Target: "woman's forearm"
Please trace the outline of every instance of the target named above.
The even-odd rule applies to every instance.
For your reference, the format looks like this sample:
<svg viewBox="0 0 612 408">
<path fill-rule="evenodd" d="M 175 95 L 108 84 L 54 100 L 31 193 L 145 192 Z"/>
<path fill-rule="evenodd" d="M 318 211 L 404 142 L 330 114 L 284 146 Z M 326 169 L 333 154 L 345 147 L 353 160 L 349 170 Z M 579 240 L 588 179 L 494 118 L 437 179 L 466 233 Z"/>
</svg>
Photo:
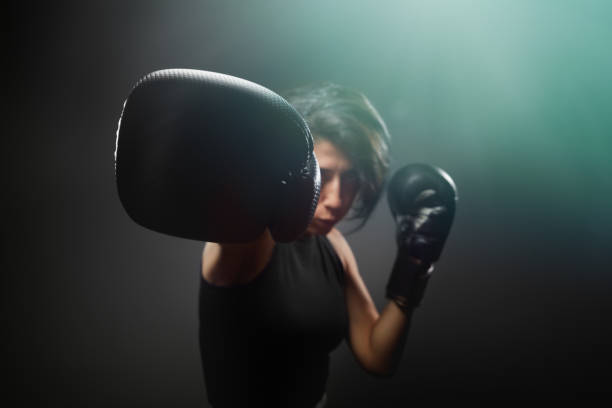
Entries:
<svg viewBox="0 0 612 408">
<path fill-rule="evenodd" d="M 376 363 L 376 374 L 387 376 L 393 375 L 396 371 L 399 364 L 411 323 L 412 311 L 404 312 L 398 307 L 394 301 L 390 301 L 385 307 L 377 320 L 372 327 L 370 338 L 371 351 L 373 359 Z"/>
</svg>

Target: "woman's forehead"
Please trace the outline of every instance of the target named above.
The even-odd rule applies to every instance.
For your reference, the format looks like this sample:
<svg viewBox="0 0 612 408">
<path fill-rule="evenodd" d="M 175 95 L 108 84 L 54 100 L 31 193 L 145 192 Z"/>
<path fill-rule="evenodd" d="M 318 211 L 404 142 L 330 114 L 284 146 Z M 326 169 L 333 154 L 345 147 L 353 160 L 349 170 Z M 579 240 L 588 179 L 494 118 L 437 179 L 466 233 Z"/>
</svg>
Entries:
<svg viewBox="0 0 612 408">
<path fill-rule="evenodd" d="M 340 171 L 344 171 L 352 169 L 353 165 L 343 151 L 327 140 L 320 140 L 315 143 L 314 147 L 315 155 L 320 167 L 328 169 L 332 169 Z"/>
</svg>

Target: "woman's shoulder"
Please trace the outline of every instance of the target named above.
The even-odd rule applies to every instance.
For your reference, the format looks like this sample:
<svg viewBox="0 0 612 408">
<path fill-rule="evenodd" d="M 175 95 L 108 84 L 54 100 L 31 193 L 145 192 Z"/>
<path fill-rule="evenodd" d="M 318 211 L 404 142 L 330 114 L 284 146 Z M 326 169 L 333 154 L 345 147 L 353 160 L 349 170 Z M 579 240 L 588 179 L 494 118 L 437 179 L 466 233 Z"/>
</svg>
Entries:
<svg viewBox="0 0 612 408">
<path fill-rule="evenodd" d="M 201 262 L 202 268 L 202 277 L 208 282 L 217 286 L 230 286 L 238 284 L 245 284 L 251 281 L 262 271 L 269 261 L 276 245 L 269 235 L 268 231 L 256 240 L 245 244 L 232 244 L 206 243 L 203 249 Z"/>
<path fill-rule="evenodd" d="M 334 227 L 330 231 L 325 237 L 330 243 L 333 248 L 336 252 L 345 270 L 347 270 L 347 266 L 353 262 L 354 256 L 350 247 L 350 246 L 343 235 L 339 230 Z"/>
</svg>

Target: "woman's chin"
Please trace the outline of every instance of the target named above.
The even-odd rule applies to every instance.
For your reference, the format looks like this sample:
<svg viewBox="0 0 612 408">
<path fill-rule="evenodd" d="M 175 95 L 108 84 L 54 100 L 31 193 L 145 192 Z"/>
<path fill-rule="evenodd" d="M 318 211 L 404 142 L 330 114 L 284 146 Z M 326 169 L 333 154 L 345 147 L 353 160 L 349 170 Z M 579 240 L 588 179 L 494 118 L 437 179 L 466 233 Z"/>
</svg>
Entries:
<svg viewBox="0 0 612 408">
<path fill-rule="evenodd" d="M 309 235 L 326 235 L 334 228 L 335 224 L 333 223 L 327 223 L 321 221 L 313 220 L 306 230 L 305 233 Z"/>
</svg>

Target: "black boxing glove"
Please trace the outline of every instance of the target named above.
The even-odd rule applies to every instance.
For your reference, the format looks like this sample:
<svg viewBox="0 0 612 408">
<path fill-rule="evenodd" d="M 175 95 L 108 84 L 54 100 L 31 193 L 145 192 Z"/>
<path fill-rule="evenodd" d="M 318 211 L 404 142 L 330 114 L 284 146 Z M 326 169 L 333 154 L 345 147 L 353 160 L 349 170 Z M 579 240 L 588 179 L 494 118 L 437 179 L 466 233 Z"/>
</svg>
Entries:
<svg viewBox="0 0 612 408">
<path fill-rule="evenodd" d="M 428 281 L 433 270 L 433 263 L 439 259 L 454 218 L 457 195 L 455 184 L 449 175 L 440 168 L 424 164 L 412 164 L 402 168 L 395 173 L 388 186 L 388 202 L 397 226 L 396 238 L 398 247 L 397 255 L 386 290 L 387 298 L 394 300 L 402 310 L 408 312 L 420 305 Z"/>
<path fill-rule="evenodd" d="M 136 84 L 125 103 L 119 123 L 115 156 L 115 173 L 120 200 L 129 216 L 137 223 L 154 231 L 190 239 L 219 242 L 249 242 L 269 228 L 275 241 L 292 241 L 303 232 L 310 222 L 317 204 L 320 185 L 319 168 L 313 151 L 314 143 L 306 122 L 292 106 L 277 94 L 257 84 L 238 78 L 212 72 L 182 69 L 168 69 L 147 74 Z"/>
</svg>

